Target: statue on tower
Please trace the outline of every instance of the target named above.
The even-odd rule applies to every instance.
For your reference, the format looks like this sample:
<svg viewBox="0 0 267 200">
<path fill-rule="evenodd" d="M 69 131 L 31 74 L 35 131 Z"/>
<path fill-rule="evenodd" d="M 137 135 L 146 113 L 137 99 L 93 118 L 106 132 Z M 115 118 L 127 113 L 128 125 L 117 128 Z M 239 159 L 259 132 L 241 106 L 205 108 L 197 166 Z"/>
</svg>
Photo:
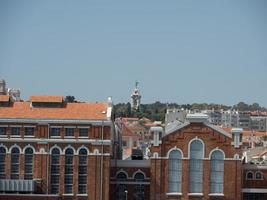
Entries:
<svg viewBox="0 0 267 200">
<path fill-rule="evenodd" d="M 132 111 L 140 111 L 140 107 L 141 99 L 140 90 L 139 92 L 138 86 L 139 82 L 137 80 L 135 83 L 135 88 L 131 96 L 131 107 Z"/>
</svg>

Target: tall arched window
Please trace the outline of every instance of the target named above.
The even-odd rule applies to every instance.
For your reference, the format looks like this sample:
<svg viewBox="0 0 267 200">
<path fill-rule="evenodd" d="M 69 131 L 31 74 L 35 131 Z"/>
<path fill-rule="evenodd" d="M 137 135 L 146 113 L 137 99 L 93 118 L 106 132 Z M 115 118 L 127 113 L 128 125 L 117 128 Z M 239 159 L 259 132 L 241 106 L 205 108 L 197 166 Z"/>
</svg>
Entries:
<svg viewBox="0 0 267 200">
<path fill-rule="evenodd" d="M 19 179 L 19 162 L 20 150 L 16 147 L 14 147 L 11 152 L 11 179 Z"/>
<path fill-rule="evenodd" d="M 68 148 L 65 152 L 65 170 L 64 187 L 65 191 L 63 192 L 66 194 L 72 194 L 73 192 L 73 157 L 74 153 L 72 149 L 70 148 Z"/>
<path fill-rule="evenodd" d="M 181 193 L 182 173 L 182 156 L 180 151 L 176 150 L 172 150 L 169 155 L 168 168 L 168 192 L 171 193 Z"/>
<path fill-rule="evenodd" d="M 145 178 L 143 173 L 138 172 L 138 173 L 135 174 L 134 179 L 136 182 L 140 182 L 140 183 L 141 184 L 136 184 L 134 188 L 134 192 L 133 197 L 134 200 L 144 200 L 144 195 L 145 197 L 144 193 L 145 189 L 144 191 L 144 184 L 141 183 L 142 182 L 144 182 L 144 178 Z"/>
<path fill-rule="evenodd" d="M 127 181 L 127 175 L 123 172 L 119 172 L 116 177 L 116 180 L 118 183 L 116 187 L 117 187 L 116 190 L 116 199 L 119 200 L 123 200 L 127 199 L 126 194 L 127 196 L 127 188 L 126 184 L 124 184 L 122 183 Z"/>
<path fill-rule="evenodd" d="M 204 150 L 203 149 L 203 145 L 201 141 L 199 140 L 195 140 L 191 142 L 190 147 L 190 159 L 189 168 L 190 172 L 189 179 L 189 192 L 192 193 L 202 193 L 203 189 L 203 154 Z"/>
<path fill-rule="evenodd" d="M 224 169 L 224 156 L 222 152 L 218 150 L 215 150 L 211 155 L 211 160 L 210 164 L 211 164 L 210 185 L 210 193 L 223 193 L 223 189 Z"/>
<path fill-rule="evenodd" d="M 59 188 L 60 172 L 60 150 L 56 148 L 55 147 L 52 151 L 51 156 L 51 179 L 50 177 L 51 193 L 54 194 L 58 194 L 59 192 Z"/>
<path fill-rule="evenodd" d="M 31 148 L 27 148 L 25 151 L 25 158 L 24 173 L 24 179 L 28 179 L 29 180 L 33 179 L 33 149 Z"/>
<path fill-rule="evenodd" d="M 80 149 L 79 154 L 79 161 L 78 178 L 78 193 L 81 194 L 86 194 L 87 192 L 87 155 L 88 153 L 86 149 Z"/>
<path fill-rule="evenodd" d="M 4 147 L 0 147 L 0 179 L 5 179 L 6 175 L 5 174 L 5 163 L 6 153 L 6 149 Z"/>
</svg>

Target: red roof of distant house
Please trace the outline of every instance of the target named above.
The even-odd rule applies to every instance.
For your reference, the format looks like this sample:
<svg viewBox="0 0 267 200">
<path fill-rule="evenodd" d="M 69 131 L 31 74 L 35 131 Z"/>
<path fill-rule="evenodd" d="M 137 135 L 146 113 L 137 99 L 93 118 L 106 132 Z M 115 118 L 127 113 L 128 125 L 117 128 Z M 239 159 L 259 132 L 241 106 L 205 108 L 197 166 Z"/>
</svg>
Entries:
<svg viewBox="0 0 267 200">
<path fill-rule="evenodd" d="M 30 102 L 43 103 L 62 103 L 63 101 L 63 97 L 61 96 L 30 96 L 29 100 Z"/>
<path fill-rule="evenodd" d="M 5 119 L 45 119 L 78 120 L 106 120 L 107 103 L 67 103 L 61 108 L 45 108 L 31 107 L 31 102 L 15 102 L 9 107 L 0 107 L 0 118 Z"/>
<path fill-rule="evenodd" d="M 242 133 L 243 136 L 258 136 L 259 137 L 263 136 L 267 136 L 267 132 L 259 132 L 251 131 L 243 130 Z M 231 129 L 233 128 L 226 127 L 221 128 L 227 132 L 231 133 Z"/>
<path fill-rule="evenodd" d="M 8 102 L 9 101 L 10 97 L 9 95 L 0 95 L 0 102 Z"/>
</svg>

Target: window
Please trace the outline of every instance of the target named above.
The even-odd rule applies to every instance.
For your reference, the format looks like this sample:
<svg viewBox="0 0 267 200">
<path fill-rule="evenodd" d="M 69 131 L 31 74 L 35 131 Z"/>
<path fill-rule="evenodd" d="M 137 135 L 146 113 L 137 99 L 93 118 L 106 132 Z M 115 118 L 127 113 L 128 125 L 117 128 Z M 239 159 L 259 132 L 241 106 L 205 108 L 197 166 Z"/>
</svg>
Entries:
<svg viewBox="0 0 267 200">
<path fill-rule="evenodd" d="M 182 156 L 180 151 L 176 150 L 172 150 L 169 155 L 168 168 L 168 192 L 171 193 L 181 193 L 182 177 Z"/>
<path fill-rule="evenodd" d="M 11 130 L 11 135 L 14 136 L 19 136 L 20 134 L 20 127 L 12 127 Z"/>
<path fill-rule="evenodd" d="M 251 172 L 247 172 L 246 177 L 247 180 L 253 180 L 254 176 L 253 178 L 253 173 Z"/>
<path fill-rule="evenodd" d="M 88 128 L 80 128 L 79 131 L 79 137 L 88 137 Z"/>
<path fill-rule="evenodd" d="M 25 127 L 25 136 L 33 136 L 34 134 L 34 128 L 32 127 Z"/>
<path fill-rule="evenodd" d="M 52 150 L 51 159 L 51 175 L 50 179 L 51 187 L 51 193 L 54 194 L 58 194 L 59 192 L 59 188 L 60 172 L 60 153 L 59 149 L 56 148 Z"/>
<path fill-rule="evenodd" d="M 74 137 L 74 128 L 66 128 L 65 131 L 65 136 L 68 137 Z"/>
<path fill-rule="evenodd" d="M 136 200 L 144 200 L 144 184 L 140 183 L 141 184 L 137 184 L 134 186 L 134 190 L 133 199 Z M 144 174 L 143 174 L 139 172 L 135 174 L 134 179 L 137 182 L 143 182 L 144 180 Z"/>
<path fill-rule="evenodd" d="M 122 146 L 125 147 L 127 147 L 127 141 L 125 140 L 122 141 Z"/>
<path fill-rule="evenodd" d="M 258 180 L 262 180 L 263 178 L 262 173 L 259 171 L 255 173 L 255 179 Z"/>
<path fill-rule="evenodd" d="M 81 194 L 86 194 L 87 192 L 87 154 L 88 154 L 86 149 L 81 149 L 79 152 L 79 160 L 78 177 L 78 193 Z"/>
<path fill-rule="evenodd" d="M 203 145 L 201 141 L 199 140 L 194 140 L 190 145 L 190 152 L 189 171 L 189 192 L 192 193 L 202 193 L 203 189 L 203 185 L 202 187 L 203 181 Z"/>
<path fill-rule="evenodd" d="M 59 137 L 60 135 L 60 128 L 51 128 L 51 129 L 50 133 L 51 137 Z"/>
<path fill-rule="evenodd" d="M 0 147 L 0 179 L 5 179 L 6 175 L 5 174 L 5 163 L 6 153 L 6 149 L 4 147 Z"/>
<path fill-rule="evenodd" d="M 127 181 L 127 175 L 123 172 L 121 172 L 117 174 L 116 179 L 117 182 L 121 182 L 117 185 L 116 192 L 116 199 L 120 200 L 124 200 L 127 199 L 127 185 L 122 183 L 126 181 Z"/>
<path fill-rule="evenodd" d="M 224 175 L 224 156 L 222 152 L 218 150 L 217 150 L 213 152 L 211 156 L 211 163 L 210 161 L 211 166 L 210 185 L 210 193 L 218 193 L 223 194 L 223 187 L 224 181 L 223 183 Z"/>
<path fill-rule="evenodd" d="M 25 159 L 24 174 L 24 179 L 28 180 L 32 180 L 33 178 L 33 149 L 31 148 L 27 148 L 25 151 Z"/>
<path fill-rule="evenodd" d="M 6 127 L 0 127 L 0 136 L 2 136 L 6 135 Z"/>
<path fill-rule="evenodd" d="M 11 179 L 19 179 L 19 162 L 20 150 L 16 147 L 14 147 L 11 152 Z"/>
<path fill-rule="evenodd" d="M 73 182 L 73 155 L 74 153 L 72 149 L 70 148 L 68 148 L 65 152 L 65 171 L 64 186 L 65 192 L 63 193 L 68 194 L 72 194 Z"/>
</svg>

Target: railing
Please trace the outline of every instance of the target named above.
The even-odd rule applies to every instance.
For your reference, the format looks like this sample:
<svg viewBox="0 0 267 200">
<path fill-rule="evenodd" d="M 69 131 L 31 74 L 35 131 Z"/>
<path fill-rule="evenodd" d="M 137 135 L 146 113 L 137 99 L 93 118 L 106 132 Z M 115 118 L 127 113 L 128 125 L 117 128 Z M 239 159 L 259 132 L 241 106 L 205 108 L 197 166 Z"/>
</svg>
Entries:
<svg viewBox="0 0 267 200">
<path fill-rule="evenodd" d="M 24 180 L 16 179 L 18 180 L 6 179 L 0 179 L 0 192 L 8 192 L 25 193 L 34 193 L 36 190 L 36 185 L 35 181 L 31 180 Z"/>
</svg>

